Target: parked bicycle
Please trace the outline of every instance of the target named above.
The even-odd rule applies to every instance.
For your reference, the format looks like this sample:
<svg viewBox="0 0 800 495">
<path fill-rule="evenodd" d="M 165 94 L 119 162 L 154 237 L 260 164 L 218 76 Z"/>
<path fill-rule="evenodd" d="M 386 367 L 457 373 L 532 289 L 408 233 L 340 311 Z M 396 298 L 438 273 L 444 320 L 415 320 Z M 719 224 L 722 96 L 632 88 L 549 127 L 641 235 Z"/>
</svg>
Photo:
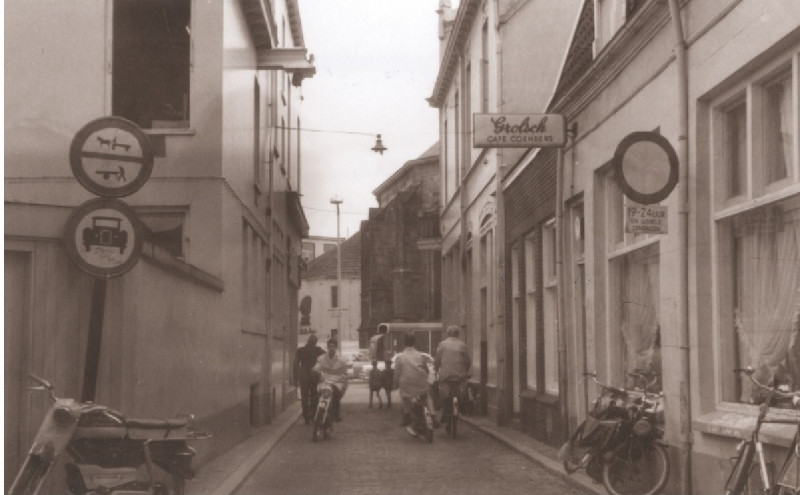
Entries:
<svg viewBox="0 0 800 495">
<path fill-rule="evenodd" d="M 732 459 L 733 465 L 725 487 L 726 495 L 756 494 L 779 495 L 800 494 L 800 448 L 797 443 L 800 432 L 800 419 L 767 417 L 768 412 L 780 401 L 790 401 L 795 408 L 800 407 L 800 391 L 791 392 L 778 386 L 768 386 L 754 379 L 754 368 L 737 368 L 733 372 L 745 374 L 754 385 L 768 394 L 759 408 L 759 412 L 754 429 L 747 440 L 743 440 L 737 447 L 737 455 Z M 765 458 L 763 445 L 759 435 L 764 423 L 771 424 L 789 424 L 796 425 L 797 429 L 785 460 L 778 473 L 774 479 Z"/>
<path fill-rule="evenodd" d="M 607 385 L 598 381 L 595 373 L 584 373 L 581 381 L 590 378 L 603 390 L 589 415 L 559 451 L 566 473 L 572 473 L 583 468 L 596 482 L 601 482 L 611 495 L 634 494 L 653 495 L 661 491 L 666 484 L 669 472 L 669 459 L 665 448 L 660 442 L 662 432 L 657 423 L 662 401 L 661 394 L 647 391 L 657 380 L 649 380 L 645 375 L 634 373 L 628 374 L 643 384 L 641 390 L 628 390 Z"/>
</svg>

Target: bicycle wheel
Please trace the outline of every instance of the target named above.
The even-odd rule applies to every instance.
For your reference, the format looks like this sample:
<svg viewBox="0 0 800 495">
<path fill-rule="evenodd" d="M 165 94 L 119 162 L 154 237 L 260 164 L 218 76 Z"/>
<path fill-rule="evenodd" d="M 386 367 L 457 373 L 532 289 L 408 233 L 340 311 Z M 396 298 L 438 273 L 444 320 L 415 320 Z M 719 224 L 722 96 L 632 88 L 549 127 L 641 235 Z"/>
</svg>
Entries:
<svg viewBox="0 0 800 495">
<path fill-rule="evenodd" d="M 448 419 L 448 433 L 452 438 L 456 438 L 457 434 L 458 412 L 458 401 L 457 397 L 453 397 L 452 402 L 452 406 L 450 415 Z"/>
<path fill-rule="evenodd" d="M 779 474 L 776 478 L 776 484 L 775 488 L 778 495 L 795 495 L 800 494 L 800 450 L 795 443 L 793 450 L 791 449 L 784 464 Z"/>
<path fill-rule="evenodd" d="M 743 444 L 735 460 L 730 474 L 725 486 L 725 495 L 741 495 L 744 491 L 746 485 L 753 465 L 753 460 L 755 452 L 755 445 L 751 440 Z"/>
<path fill-rule="evenodd" d="M 669 471 L 669 463 L 666 449 L 661 445 L 650 441 L 640 440 L 632 440 L 618 451 L 612 460 L 603 466 L 603 483 L 608 492 L 612 495 L 625 495 L 629 494 L 646 495 L 653 495 L 659 492 L 666 484 Z"/>
</svg>

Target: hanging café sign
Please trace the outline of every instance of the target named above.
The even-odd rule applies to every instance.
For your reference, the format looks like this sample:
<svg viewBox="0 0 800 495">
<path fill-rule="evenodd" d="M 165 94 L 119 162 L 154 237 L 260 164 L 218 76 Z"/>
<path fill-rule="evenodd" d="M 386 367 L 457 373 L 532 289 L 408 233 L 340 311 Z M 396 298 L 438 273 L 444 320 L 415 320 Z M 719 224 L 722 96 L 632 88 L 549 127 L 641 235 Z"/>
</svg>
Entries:
<svg viewBox="0 0 800 495">
<path fill-rule="evenodd" d="M 473 114 L 473 147 L 480 148 L 516 147 L 526 148 L 539 147 L 563 147 L 566 143 L 567 134 L 565 117 L 560 114 Z"/>
</svg>

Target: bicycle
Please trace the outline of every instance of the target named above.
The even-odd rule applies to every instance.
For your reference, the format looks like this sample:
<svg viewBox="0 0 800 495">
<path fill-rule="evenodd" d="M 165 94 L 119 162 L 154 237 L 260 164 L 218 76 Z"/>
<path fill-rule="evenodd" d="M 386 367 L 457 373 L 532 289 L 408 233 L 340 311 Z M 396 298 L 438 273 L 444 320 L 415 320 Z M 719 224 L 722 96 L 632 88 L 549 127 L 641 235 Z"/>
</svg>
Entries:
<svg viewBox="0 0 800 495">
<path fill-rule="evenodd" d="M 442 405 L 444 414 L 443 420 L 448 435 L 453 438 L 456 438 L 457 432 L 458 419 L 460 415 L 460 408 L 459 404 L 460 398 L 464 396 L 466 385 L 466 379 L 458 378 L 448 379 L 441 383 L 447 383 L 448 394 L 443 399 Z"/>
<path fill-rule="evenodd" d="M 800 405 L 800 391 L 790 392 L 782 390 L 776 386 L 767 386 L 757 381 L 753 376 L 755 370 L 751 367 L 734 369 L 735 373 L 744 373 L 754 385 L 767 392 L 767 399 L 760 405 L 756 424 L 748 439 L 739 443 L 736 456 L 732 458 L 733 464 L 731 472 L 725 485 L 726 495 L 739 495 L 755 493 L 770 495 L 779 495 L 800 494 L 800 449 L 797 444 L 800 433 L 800 419 L 767 418 L 767 413 L 771 409 L 775 399 L 790 399 L 796 408 Z M 774 424 L 790 424 L 798 426 L 784 462 L 777 477 L 773 478 L 765 458 L 763 445 L 759 436 L 763 423 Z M 758 477 L 753 476 L 756 465 L 753 461 L 757 461 Z"/>
<path fill-rule="evenodd" d="M 644 374 L 628 373 L 638 380 L 643 380 L 644 386 L 641 390 L 628 390 L 604 384 L 598 381 L 595 373 L 584 373 L 582 380 L 591 378 L 603 391 L 590 414 L 558 452 L 566 472 L 571 473 L 583 468 L 595 480 L 602 483 L 610 495 L 633 494 L 654 495 L 663 489 L 668 479 L 669 471 L 669 460 L 665 447 L 660 443 L 661 431 L 656 424 L 661 402 L 661 394 L 647 391 L 657 380 L 648 381 Z"/>
</svg>

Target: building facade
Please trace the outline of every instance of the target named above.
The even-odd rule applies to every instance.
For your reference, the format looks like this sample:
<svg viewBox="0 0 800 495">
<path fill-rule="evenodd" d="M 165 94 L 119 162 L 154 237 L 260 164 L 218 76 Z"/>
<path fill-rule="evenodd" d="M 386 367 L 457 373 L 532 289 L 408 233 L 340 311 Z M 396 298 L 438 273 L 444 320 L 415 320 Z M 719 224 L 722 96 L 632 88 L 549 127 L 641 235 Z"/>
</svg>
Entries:
<svg viewBox="0 0 800 495">
<path fill-rule="evenodd" d="M 341 243 L 341 284 L 337 279 L 337 270 L 338 256 L 336 248 L 327 251 L 309 262 L 301 272 L 302 284 L 299 291 L 300 305 L 300 334 L 316 334 L 322 343 L 330 337 L 336 337 L 342 342 L 358 342 L 361 313 L 361 233 L 358 232 Z M 302 338 L 300 344 L 304 343 Z"/>
<path fill-rule="evenodd" d="M 314 236 L 310 236 L 303 239 L 302 244 L 302 260 L 307 263 L 319 256 L 331 250 L 335 250 L 337 245 L 337 237 Z M 343 241 L 343 239 L 339 239 L 339 241 Z"/>
<path fill-rule="evenodd" d="M 540 1 L 516 2 L 464 0 L 454 9 L 444 0 L 440 4 L 440 67 L 429 103 L 439 109 L 440 137 L 442 288 L 442 320 L 445 325 L 460 325 L 473 357 L 473 387 L 478 398 L 479 408 L 504 423 L 512 414 L 507 405 L 511 394 L 506 354 L 511 351 L 506 334 L 504 286 L 506 262 L 502 190 L 498 178 L 520 158 L 522 150 L 510 148 L 473 148 L 473 114 L 508 112 L 525 113 L 542 112 L 550 98 L 578 11 L 579 1 L 544 2 Z M 531 50 L 532 41 L 547 46 L 546 50 Z"/>
<path fill-rule="evenodd" d="M 379 323 L 400 322 L 426 322 L 441 321 L 441 280 L 439 218 L 439 147 L 438 142 L 417 158 L 407 162 L 373 191 L 379 206 L 370 210 L 369 219 L 361 223 L 362 240 L 361 325 L 359 332 L 360 347 L 366 348 L 372 336 L 376 335 Z"/>
<path fill-rule="evenodd" d="M 694 1 L 585 1 L 546 112 L 564 115 L 571 135 L 563 150 L 531 149 L 503 176 L 506 222 L 508 340 L 513 348 L 509 378 L 520 401 L 512 407 L 534 435 L 555 445 L 585 417 L 599 391 L 590 383 L 579 381 L 584 371 L 597 372 L 601 382 L 631 387 L 629 372 L 654 372 L 664 396 L 665 437 L 673 467 L 666 493 L 721 493 L 738 443 L 753 428 L 760 398 L 733 369 L 752 365 L 763 383 L 773 378 L 793 389 L 800 389 L 798 334 L 800 330 L 800 226 L 797 213 L 800 200 L 800 97 L 797 89 L 800 58 L 800 5 L 745 0 L 716 4 Z M 677 183 L 652 205 L 627 182 L 625 170 L 614 155 L 627 137 L 642 132 L 666 142 L 676 155 Z M 778 467 L 795 431 L 790 425 L 766 434 L 767 460 Z M 633 232 L 633 214 L 644 207 L 664 213 L 660 232 Z M 655 157 L 647 162 L 640 192 L 663 180 Z"/>
<path fill-rule="evenodd" d="M 219 455 L 295 400 L 290 366 L 296 338 L 301 240 L 309 228 L 299 202 L 300 148 L 297 133 L 301 104 L 298 86 L 315 71 L 307 58 L 297 1 L 228 0 L 219 2 L 111 0 L 90 3 L 70 0 L 7 2 L 5 113 L 5 392 L 6 481 L 10 481 L 40 422 L 46 404 L 27 400 L 28 372 L 53 380 L 61 396 L 80 397 L 88 349 L 88 325 L 100 314 L 102 335 L 94 400 L 136 417 L 171 417 L 180 412 L 195 414 L 201 429 L 215 434 L 211 441 L 198 443 L 197 464 Z M 154 170 L 142 188 L 124 199 L 145 225 L 143 256 L 127 274 L 106 280 L 105 297 L 93 303 L 93 278 L 72 264 L 63 247 L 62 234 L 71 211 L 93 197 L 71 176 L 69 155 L 71 139 L 88 121 L 107 116 L 123 117 L 142 128 L 155 151 Z"/>
</svg>

